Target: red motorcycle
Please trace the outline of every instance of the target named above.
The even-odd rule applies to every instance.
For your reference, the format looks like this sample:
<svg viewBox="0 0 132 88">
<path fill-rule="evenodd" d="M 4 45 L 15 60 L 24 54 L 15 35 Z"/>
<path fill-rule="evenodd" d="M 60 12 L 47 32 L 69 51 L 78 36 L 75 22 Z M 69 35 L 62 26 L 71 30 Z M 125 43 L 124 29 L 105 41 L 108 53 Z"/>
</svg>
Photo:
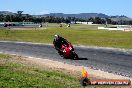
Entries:
<svg viewBox="0 0 132 88">
<path fill-rule="evenodd" d="M 77 54 L 76 54 L 72 45 L 70 44 L 72 43 L 66 43 L 68 44 L 63 44 L 61 48 L 62 54 L 60 55 L 64 58 L 77 59 L 79 58 Z"/>
</svg>

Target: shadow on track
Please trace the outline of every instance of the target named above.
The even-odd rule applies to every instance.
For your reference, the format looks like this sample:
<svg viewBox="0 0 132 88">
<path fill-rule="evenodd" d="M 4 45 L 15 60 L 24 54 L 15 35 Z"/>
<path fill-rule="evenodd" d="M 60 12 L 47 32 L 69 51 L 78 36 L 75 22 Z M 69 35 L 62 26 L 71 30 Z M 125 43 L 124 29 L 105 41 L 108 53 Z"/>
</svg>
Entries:
<svg viewBox="0 0 132 88">
<path fill-rule="evenodd" d="M 76 60 L 88 60 L 88 58 L 79 58 L 77 59 L 73 59 Z"/>
<path fill-rule="evenodd" d="M 81 58 L 79 57 L 78 59 L 68 58 L 64 58 L 62 59 L 66 59 L 77 60 L 88 60 L 88 58 Z"/>
</svg>

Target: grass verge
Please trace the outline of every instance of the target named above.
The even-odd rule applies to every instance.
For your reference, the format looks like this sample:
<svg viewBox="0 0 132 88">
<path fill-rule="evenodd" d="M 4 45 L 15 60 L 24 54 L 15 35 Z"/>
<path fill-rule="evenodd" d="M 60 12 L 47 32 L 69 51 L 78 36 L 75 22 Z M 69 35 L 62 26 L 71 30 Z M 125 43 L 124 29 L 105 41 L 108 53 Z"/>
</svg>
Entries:
<svg viewBox="0 0 132 88">
<path fill-rule="evenodd" d="M 81 87 L 77 79 L 66 74 L 60 72 L 54 71 L 43 70 L 38 68 L 33 67 L 25 65 L 26 64 L 22 64 L 18 62 L 16 62 L 13 60 L 13 56 L 11 56 L 0 54 L 0 88 L 77 88 Z"/>
<path fill-rule="evenodd" d="M 63 71 L 57 71 L 49 69 L 44 69 L 37 67 L 35 66 L 37 65 L 30 65 L 27 63 L 26 63 L 24 59 L 23 60 L 21 56 L 21 58 L 16 56 L 12 56 L 8 55 L 0 54 L 0 88 L 83 88 L 80 84 L 78 79 L 72 76 L 62 72 Z M 103 86 L 88 86 L 85 88 L 129 88 L 132 86 L 110 86 L 107 85 Z"/>
</svg>

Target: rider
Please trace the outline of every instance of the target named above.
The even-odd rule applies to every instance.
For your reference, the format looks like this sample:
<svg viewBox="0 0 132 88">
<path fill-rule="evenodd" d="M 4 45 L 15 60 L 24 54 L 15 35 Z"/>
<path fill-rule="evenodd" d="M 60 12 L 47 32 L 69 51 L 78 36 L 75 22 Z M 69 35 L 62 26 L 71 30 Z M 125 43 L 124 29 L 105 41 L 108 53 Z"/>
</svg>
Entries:
<svg viewBox="0 0 132 88">
<path fill-rule="evenodd" d="M 55 38 L 53 42 L 54 45 L 56 50 L 57 50 L 59 54 L 62 54 L 62 49 L 61 48 L 63 44 L 68 44 L 68 41 L 64 38 L 58 35 L 55 35 L 54 34 Z"/>
</svg>

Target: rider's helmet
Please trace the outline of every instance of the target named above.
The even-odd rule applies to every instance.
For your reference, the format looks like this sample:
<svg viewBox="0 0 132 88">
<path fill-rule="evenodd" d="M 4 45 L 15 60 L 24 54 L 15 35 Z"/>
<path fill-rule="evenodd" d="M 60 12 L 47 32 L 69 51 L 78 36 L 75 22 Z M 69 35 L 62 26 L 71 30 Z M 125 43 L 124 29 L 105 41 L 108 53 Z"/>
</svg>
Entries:
<svg viewBox="0 0 132 88">
<path fill-rule="evenodd" d="M 57 40 L 60 36 L 56 34 L 54 35 Z"/>
</svg>

